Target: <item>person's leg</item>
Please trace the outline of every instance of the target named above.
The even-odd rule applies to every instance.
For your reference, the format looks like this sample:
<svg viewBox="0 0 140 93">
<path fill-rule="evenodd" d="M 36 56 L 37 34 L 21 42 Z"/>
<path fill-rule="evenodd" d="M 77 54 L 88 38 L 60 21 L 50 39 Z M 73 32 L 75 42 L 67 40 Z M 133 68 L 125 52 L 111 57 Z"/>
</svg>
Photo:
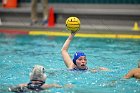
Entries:
<svg viewBox="0 0 140 93">
<path fill-rule="evenodd" d="M 31 15 L 32 23 L 33 23 L 37 22 L 38 18 L 37 17 L 37 6 L 38 0 L 31 0 Z"/>
<path fill-rule="evenodd" d="M 48 23 L 48 0 L 42 0 L 43 8 L 43 25 Z"/>
</svg>

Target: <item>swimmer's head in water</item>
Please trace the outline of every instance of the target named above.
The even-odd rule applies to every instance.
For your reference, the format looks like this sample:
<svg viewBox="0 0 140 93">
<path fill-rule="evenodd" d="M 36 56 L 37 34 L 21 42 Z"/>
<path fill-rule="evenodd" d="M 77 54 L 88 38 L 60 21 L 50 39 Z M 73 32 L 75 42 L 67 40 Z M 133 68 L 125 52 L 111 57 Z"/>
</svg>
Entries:
<svg viewBox="0 0 140 93">
<path fill-rule="evenodd" d="M 73 62 L 76 66 L 76 61 L 79 57 L 83 56 L 87 56 L 82 52 L 76 52 L 74 55 Z"/>
<path fill-rule="evenodd" d="M 32 81 L 37 80 L 45 82 L 47 75 L 46 77 L 45 68 L 44 67 L 39 65 L 35 65 L 32 70 L 30 74 L 30 80 Z"/>
</svg>

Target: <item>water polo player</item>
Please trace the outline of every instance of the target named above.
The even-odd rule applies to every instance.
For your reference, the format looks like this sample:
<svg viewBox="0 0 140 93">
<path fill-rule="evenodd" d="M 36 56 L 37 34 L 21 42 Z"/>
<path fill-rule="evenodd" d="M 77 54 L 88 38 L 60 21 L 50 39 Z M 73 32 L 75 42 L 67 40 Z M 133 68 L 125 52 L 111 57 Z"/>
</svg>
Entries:
<svg viewBox="0 0 140 93">
<path fill-rule="evenodd" d="M 25 84 L 20 84 L 17 86 L 11 87 L 10 86 L 9 91 L 14 92 L 18 92 L 19 93 L 24 92 L 35 91 L 39 91 L 54 87 L 57 88 L 61 88 L 61 86 L 56 84 L 45 84 L 46 79 L 47 77 L 45 72 L 45 68 L 44 67 L 39 65 L 35 65 L 32 70 L 30 74 L 30 82 Z"/>
<path fill-rule="evenodd" d="M 77 32 L 72 32 L 67 39 L 64 44 L 61 50 L 62 57 L 64 61 L 64 62 L 68 69 L 77 70 L 88 70 L 88 69 L 87 65 L 86 67 L 87 62 L 86 55 L 82 52 L 76 52 L 74 55 L 73 61 L 67 51 L 69 47 L 70 43 L 74 37 L 76 33 Z M 97 68 L 99 69 L 89 69 L 90 70 L 94 72 L 98 71 L 99 70 L 103 70 L 107 71 L 109 69 L 102 67 Z"/>
</svg>

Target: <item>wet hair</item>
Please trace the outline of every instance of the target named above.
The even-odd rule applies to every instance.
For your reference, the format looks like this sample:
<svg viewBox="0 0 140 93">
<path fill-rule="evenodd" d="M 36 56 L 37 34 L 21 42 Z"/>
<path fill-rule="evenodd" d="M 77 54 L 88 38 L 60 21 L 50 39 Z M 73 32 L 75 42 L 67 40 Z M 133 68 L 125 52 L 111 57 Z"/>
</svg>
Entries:
<svg viewBox="0 0 140 93">
<path fill-rule="evenodd" d="M 87 56 L 82 52 L 76 52 L 74 55 L 73 62 L 76 66 L 76 61 L 79 57 L 83 56 Z"/>
<path fill-rule="evenodd" d="M 40 81 L 45 82 L 47 75 L 46 77 L 45 68 L 44 67 L 39 65 L 35 65 L 32 70 L 30 74 L 30 80 L 33 81 L 38 81 L 36 80 Z"/>
</svg>

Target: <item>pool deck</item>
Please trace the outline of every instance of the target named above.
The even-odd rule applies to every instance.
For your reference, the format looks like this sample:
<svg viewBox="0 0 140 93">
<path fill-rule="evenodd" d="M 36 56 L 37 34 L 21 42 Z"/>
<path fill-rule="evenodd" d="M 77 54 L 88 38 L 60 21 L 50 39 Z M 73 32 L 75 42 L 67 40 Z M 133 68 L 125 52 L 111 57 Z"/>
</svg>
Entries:
<svg viewBox="0 0 140 93">
<path fill-rule="evenodd" d="M 121 25 L 121 22 L 120 25 L 114 25 L 102 24 L 102 25 L 94 23 L 82 24 L 80 30 L 76 35 L 78 37 L 100 38 L 119 38 L 140 39 L 140 30 L 138 22 L 139 22 L 139 18 L 137 23 L 136 21 L 132 26 L 128 25 Z M 65 22 L 61 22 L 61 20 L 58 21 L 61 23 L 56 23 L 55 26 L 51 27 L 47 26 L 42 26 L 41 23 L 40 23 L 36 25 L 30 26 L 29 21 L 26 21 L 27 18 L 22 17 L 24 18 L 20 19 L 22 18 L 18 18 L 18 20 L 14 19 L 17 21 L 12 21 L 11 19 L 5 18 L 6 21 L 4 23 L 2 18 L 2 22 L 0 22 L 0 33 L 7 34 L 21 34 L 36 35 L 40 35 L 59 36 L 68 36 L 70 32 L 66 30 L 65 24 L 62 24 Z M 76 11 L 80 11 L 78 13 L 78 15 L 85 15 L 82 13 L 86 13 L 88 15 L 103 15 L 115 16 L 119 15 L 124 16 L 133 16 L 140 17 L 140 6 L 137 5 L 136 7 L 132 6 L 131 5 L 131 9 L 128 8 L 128 6 L 122 6 L 120 7 L 112 5 L 112 9 L 108 9 L 110 8 L 106 5 L 102 5 L 99 10 L 99 6 L 94 5 L 88 5 L 88 7 L 87 8 L 85 4 L 84 7 L 80 5 L 78 5 L 79 8 L 76 9 Z M 61 16 L 60 17 L 63 15 L 69 15 L 72 13 L 76 14 L 72 8 L 68 8 L 71 7 L 66 5 L 61 6 L 63 5 L 58 6 L 58 3 L 57 5 L 53 5 L 55 9 L 55 13 L 57 13 Z M 29 14 L 30 12 L 30 11 L 29 7 L 25 8 L 26 7 L 19 7 L 21 8 L 12 9 L 8 9 L 0 8 L 0 10 L 2 13 L 6 13 Z M 83 20 L 82 18 L 82 23 L 83 23 L 84 18 Z M 19 20 L 23 22 L 18 22 Z M 77 7 L 77 5 L 75 6 L 72 7 Z M 7 21 L 7 20 L 11 20 L 11 21 Z M 123 8 L 123 9 L 120 8 L 124 7 Z M 67 10 L 64 9 L 67 8 Z M 4 18 L 5 17 L 0 17 L 3 18 Z M 63 21 L 65 21 L 64 18 Z M 103 18 L 102 21 L 104 21 Z"/>
</svg>

